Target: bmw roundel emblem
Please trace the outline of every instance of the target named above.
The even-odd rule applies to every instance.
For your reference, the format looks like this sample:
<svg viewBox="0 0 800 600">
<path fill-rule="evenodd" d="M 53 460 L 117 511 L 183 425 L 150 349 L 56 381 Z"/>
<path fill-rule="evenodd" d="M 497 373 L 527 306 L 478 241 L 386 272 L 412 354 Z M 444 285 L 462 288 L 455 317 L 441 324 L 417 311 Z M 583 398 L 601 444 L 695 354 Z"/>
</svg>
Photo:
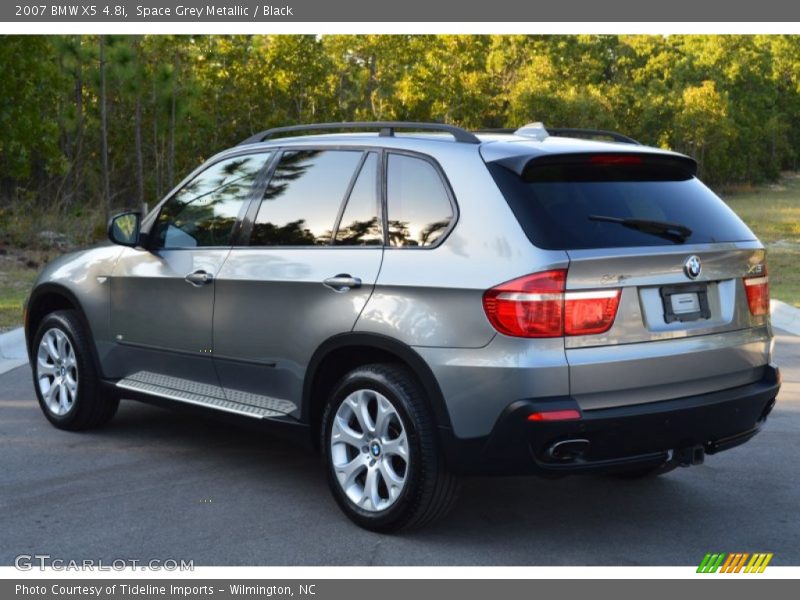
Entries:
<svg viewBox="0 0 800 600">
<path fill-rule="evenodd" d="M 700 274 L 702 270 L 702 266 L 700 258 L 696 255 L 692 255 L 685 260 L 683 267 L 683 269 L 687 277 L 691 279 L 696 279 Z"/>
</svg>

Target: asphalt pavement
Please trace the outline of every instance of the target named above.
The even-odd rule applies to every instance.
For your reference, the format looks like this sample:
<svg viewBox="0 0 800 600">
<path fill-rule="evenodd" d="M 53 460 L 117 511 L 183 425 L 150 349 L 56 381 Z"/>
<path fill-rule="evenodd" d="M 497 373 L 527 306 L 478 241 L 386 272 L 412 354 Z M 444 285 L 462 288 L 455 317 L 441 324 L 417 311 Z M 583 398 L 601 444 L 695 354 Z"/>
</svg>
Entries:
<svg viewBox="0 0 800 600">
<path fill-rule="evenodd" d="M 773 565 L 800 565 L 800 336 L 778 335 L 775 355 L 785 380 L 776 408 L 761 433 L 745 445 L 709 458 L 700 466 L 679 469 L 661 478 L 632 482 L 597 476 L 571 477 L 554 481 L 531 478 L 469 478 L 456 508 L 446 519 L 426 529 L 397 535 L 380 535 L 360 530 L 340 513 L 328 491 L 321 462 L 313 453 L 259 432 L 126 400 L 110 426 L 92 432 L 72 433 L 56 430 L 44 419 L 35 400 L 28 365 L 0 376 L 0 565 L 11 565 L 18 554 L 46 554 L 66 560 L 163 559 L 192 560 L 198 565 L 697 565 L 706 552 L 774 552 Z"/>
</svg>

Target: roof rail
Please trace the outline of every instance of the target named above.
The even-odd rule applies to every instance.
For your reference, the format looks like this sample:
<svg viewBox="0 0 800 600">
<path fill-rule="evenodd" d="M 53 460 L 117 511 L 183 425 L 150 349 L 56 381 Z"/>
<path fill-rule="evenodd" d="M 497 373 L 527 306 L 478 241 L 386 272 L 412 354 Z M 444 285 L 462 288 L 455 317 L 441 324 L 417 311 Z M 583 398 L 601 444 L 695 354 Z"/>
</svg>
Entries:
<svg viewBox="0 0 800 600">
<path fill-rule="evenodd" d="M 297 125 L 272 128 L 261 132 L 250 137 L 238 144 L 243 145 L 258 143 L 283 134 L 325 130 L 356 129 L 378 129 L 380 137 L 393 137 L 397 129 L 421 130 L 426 131 L 439 131 L 451 134 L 457 142 L 475 144 L 481 143 L 479 139 L 472 133 L 460 127 L 439 123 L 410 122 L 400 121 L 369 121 L 365 122 L 339 122 Z"/>
<path fill-rule="evenodd" d="M 561 137 L 571 137 L 585 139 L 609 138 L 617 142 L 637 145 L 641 145 L 641 143 L 630 137 L 617 132 L 605 130 L 578 128 L 548 128 L 546 129 L 550 136 Z M 520 130 L 513 128 L 489 128 L 476 131 L 475 133 L 490 133 L 513 134 Z"/>
</svg>

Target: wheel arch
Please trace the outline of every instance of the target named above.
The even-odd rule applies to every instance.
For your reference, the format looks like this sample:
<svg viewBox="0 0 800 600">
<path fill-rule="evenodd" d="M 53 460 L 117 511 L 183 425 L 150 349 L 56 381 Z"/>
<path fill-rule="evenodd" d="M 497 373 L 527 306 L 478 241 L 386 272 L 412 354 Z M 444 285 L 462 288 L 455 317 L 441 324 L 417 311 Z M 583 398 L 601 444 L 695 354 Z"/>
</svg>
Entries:
<svg viewBox="0 0 800 600">
<path fill-rule="evenodd" d="M 303 389 L 301 419 L 309 424 L 313 441 L 317 445 L 319 428 L 327 396 L 325 392 L 348 372 L 359 365 L 386 362 L 401 364 L 410 370 L 422 388 L 437 427 L 450 429 L 451 425 L 449 416 L 441 389 L 432 371 L 423 358 L 411 347 L 390 337 L 372 333 L 348 333 L 336 335 L 324 342 L 313 355 L 306 372 Z"/>
<path fill-rule="evenodd" d="M 89 338 L 92 357 L 99 373 L 101 373 L 99 359 L 96 348 L 95 341 L 90 324 L 79 301 L 73 292 L 64 286 L 53 283 L 43 283 L 35 288 L 27 303 L 24 327 L 29 361 L 33 361 L 34 350 L 33 345 L 35 335 L 41 323 L 48 314 L 60 310 L 75 310 Z"/>
</svg>

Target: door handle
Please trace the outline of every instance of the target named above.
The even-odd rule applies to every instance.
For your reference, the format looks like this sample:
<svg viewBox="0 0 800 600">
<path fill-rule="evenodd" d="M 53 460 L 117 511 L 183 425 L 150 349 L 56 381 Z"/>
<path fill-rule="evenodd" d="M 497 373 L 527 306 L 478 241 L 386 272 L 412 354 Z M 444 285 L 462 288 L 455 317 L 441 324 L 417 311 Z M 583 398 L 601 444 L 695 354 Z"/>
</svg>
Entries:
<svg viewBox="0 0 800 600">
<path fill-rule="evenodd" d="M 328 278 L 323 281 L 323 285 L 339 293 L 345 293 L 351 289 L 360 288 L 362 284 L 362 282 L 360 278 L 350 276 L 349 274 L 339 274 L 335 276 Z"/>
<path fill-rule="evenodd" d="M 203 270 L 197 270 L 185 276 L 185 281 L 189 283 L 195 287 L 201 287 L 212 282 L 213 282 L 213 275 Z"/>
</svg>

